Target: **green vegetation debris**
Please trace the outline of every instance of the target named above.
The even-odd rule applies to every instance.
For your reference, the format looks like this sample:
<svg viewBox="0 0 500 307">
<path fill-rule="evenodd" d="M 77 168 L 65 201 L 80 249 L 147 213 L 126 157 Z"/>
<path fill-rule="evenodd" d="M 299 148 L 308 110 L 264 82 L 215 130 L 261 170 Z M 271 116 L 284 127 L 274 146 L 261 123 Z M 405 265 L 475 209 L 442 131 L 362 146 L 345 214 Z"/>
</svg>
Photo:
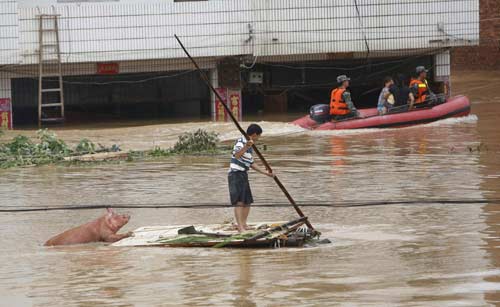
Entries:
<svg viewBox="0 0 500 307">
<path fill-rule="evenodd" d="M 21 135 L 17 136 L 9 142 L 0 144 L 0 168 L 6 168 L 22 166 L 31 166 L 62 162 L 65 158 L 105 152 L 118 152 L 122 150 L 118 146 L 106 147 L 98 143 L 97 144 L 86 138 L 80 140 L 73 150 L 61 139 L 57 138 L 56 134 L 45 129 L 37 131 L 37 141 L 33 141 L 29 138 Z M 216 133 L 198 129 L 197 131 L 184 133 L 180 135 L 178 140 L 172 148 L 164 149 L 157 147 L 149 151 L 131 151 L 127 153 L 126 161 L 132 161 L 165 157 L 176 155 L 203 155 L 227 152 L 230 148 L 218 146 L 219 140 Z M 72 163 L 79 163 L 74 158 Z M 101 161 L 91 161 L 94 162 L 103 162 Z"/>
<path fill-rule="evenodd" d="M 156 147 L 152 150 L 141 154 L 138 152 L 131 152 L 130 155 L 129 160 L 134 160 L 140 158 L 144 158 L 148 156 L 153 158 L 166 157 L 174 155 L 198 155 L 215 154 L 223 152 L 227 152 L 231 148 L 226 148 L 218 145 L 219 141 L 218 135 L 213 132 L 209 132 L 202 129 L 199 129 L 194 132 L 187 132 L 180 135 L 177 142 L 172 148 L 166 149 Z"/>
<path fill-rule="evenodd" d="M 258 233 L 256 232 L 246 232 L 242 233 L 239 233 L 227 238 L 226 238 L 221 242 L 213 246 L 215 248 L 219 248 L 223 247 L 232 242 L 235 241 L 243 240 L 248 239 L 252 237 Z"/>
<path fill-rule="evenodd" d="M 169 149 L 163 149 L 159 147 L 155 147 L 154 149 L 149 152 L 149 155 L 153 157 L 163 157 L 172 155 L 174 153 Z"/>
<path fill-rule="evenodd" d="M 211 152 L 215 152 L 217 149 L 217 143 L 219 142 L 218 135 L 213 132 L 209 132 L 199 129 L 193 133 L 185 133 L 179 136 L 177 143 L 173 146 L 172 152 L 177 153 L 188 153 Z"/>
<path fill-rule="evenodd" d="M 38 142 L 34 142 L 27 137 L 20 135 L 15 137 L 11 142 L 0 144 L 0 168 L 6 168 L 20 166 L 42 165 L 61 161 L 66 157 L 88 153 L 120 151 L 117 146 L 107 148 L 101 145 L 96 150 L 96 145 L 88 140 L 83 138 L 73 151 L 63 140 L 57 138 L 56 134 L 45 129 L 37 131 L 37 136 Z"/>
<path fill-rule="evenodd" d="M 95 144 L 93 143 L 89 140 L 85 138 L 78 143 L 75 149 L 76 152 L 81 153 L 95 153 Z"/>
</svg>

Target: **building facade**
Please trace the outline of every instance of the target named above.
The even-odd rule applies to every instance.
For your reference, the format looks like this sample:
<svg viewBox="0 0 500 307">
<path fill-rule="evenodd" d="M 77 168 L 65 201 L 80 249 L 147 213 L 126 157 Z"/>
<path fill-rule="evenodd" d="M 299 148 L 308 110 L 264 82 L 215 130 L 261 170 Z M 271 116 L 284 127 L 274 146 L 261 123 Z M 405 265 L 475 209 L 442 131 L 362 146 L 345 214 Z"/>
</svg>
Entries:
<svg viewBox="0 0 500 307">
<path fill-rule="evenodd" d="M 479 0 L 480 11 L 479 44 L 474 46 L 466 46 L 454 49 L 452 55 L 452 67 L 460 69 L 484 69 L 488 70 L 495 69 L 500 69 L 500 0 Z"/>
<path fill-rule="evenodd" d="M 0 0 L 0 99 L 11 99 L 15 121 L 32 120 L 37 104 L 40 24 L 38 17 L 43 14 L 58 15 L 61 60 L 67 108 L 77 113 L 91 113 L 99 109 L 111 114 L 140 113 L 143 108 L 154 114 L 200 116 L 214 113 L 209 92 L 192 71 L 193 67 L 173 37 L 176 33 L 217 86 L 242 89 L 245 107 L 248 111 L 282 109 L 280 105 L 299 106 L 319 101 L 333 84 L 336 74 L 348 73 L 364 92 L 370 91 L 383 77 L 383 73 L 410 72 L 413 65 L 424 64 L 431 67 L 434 81 L 446 82 L 450 74 L 450 47 L 476 46 L 479 42 L 479 0 L 423 0 L 418 2 L 403 0 L 308 0 L 259 0 L 159 1 L 123 0 L 98 2 L 63 0 Z M 47 74 L 55 75 L 55 68 L 46 67 Z M 103 73 L 103 67 L 114 68 Z M 367 101 L 373 98 L 358 96 Z"/>
</svg>

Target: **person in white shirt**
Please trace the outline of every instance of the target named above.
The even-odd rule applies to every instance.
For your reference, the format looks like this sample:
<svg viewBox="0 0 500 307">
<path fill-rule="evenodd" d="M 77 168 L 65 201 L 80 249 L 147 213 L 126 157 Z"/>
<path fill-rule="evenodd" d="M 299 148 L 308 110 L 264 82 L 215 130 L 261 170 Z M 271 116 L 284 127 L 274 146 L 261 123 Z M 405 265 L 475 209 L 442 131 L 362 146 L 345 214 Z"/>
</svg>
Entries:
<svg viewBox="0 0 500 307">
<path fill-rule="evenodd" d="M 262 128 L 256 124 L 251 124 L 247 129 L 247 135 L 251 138 L 248 140 L 243 136 L 237 140 L 233 148 L 228 177 L 228 184 L 231 204 L 235 207 L 235 215 L 238 231 L 242 232 L 248 229 L 247 220 L 249 214 L 251 202 L 253 204 L 253 198 L 248 179 L 248 175 L 247 173 L 250 168 L 262 174 L 272 177 L 274 176 L 272 172 L 266 171 L 259 168 L 255 163 L 252 155 L 253 153 L 252 145 L 259 139 L 262 133 Z"/>
</svg>

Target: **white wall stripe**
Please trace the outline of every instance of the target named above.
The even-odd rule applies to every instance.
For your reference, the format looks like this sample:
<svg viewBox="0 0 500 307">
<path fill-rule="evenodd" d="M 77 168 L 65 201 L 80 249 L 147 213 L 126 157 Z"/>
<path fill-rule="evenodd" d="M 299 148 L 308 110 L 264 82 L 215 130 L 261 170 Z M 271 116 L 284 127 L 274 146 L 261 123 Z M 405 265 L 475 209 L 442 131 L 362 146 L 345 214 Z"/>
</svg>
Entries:
<svg viewBox="0 0 500 307">
<path fill-rule="evenodd" d="M 278 1 L 260 0 L 221 0 L 183 3 L 164 2 L 148 4 L 142 3 L 105 3 L 59 4 L 53 0 L 55 12 L 60 14 L 60 32 L 63 61 L 67 63 L 153 59 L 175 59 L 184 57 L 172 36 L 177 33 L 196 57 L 216 57 L 233 55 L 250 54 L 264 57 L 343 52 L 366 52 L 366 42 L 371 52 L 436 48 L 477 44 L 479 37 L 479 0 L 424 0 L 420 1 L 396 0 L 358 0 L 360 14 L 358 18 L 353 0 L 282 0 Z M 23 64 L 33 64 L 37 62 L 38 34 L 37 13 L 53 13 L 51 6 L 18 8 L 15 1 L 3 1 L 0 13 L 0 63 L 17 63 L 17 59 L 12 54 L 17 52 Z M 254 29 L 253 40 L 246 42 L 249 36 L 249 25 Z M 445 32 L 439 31 L 438 23 L 443 25 Z"/>
</svg>

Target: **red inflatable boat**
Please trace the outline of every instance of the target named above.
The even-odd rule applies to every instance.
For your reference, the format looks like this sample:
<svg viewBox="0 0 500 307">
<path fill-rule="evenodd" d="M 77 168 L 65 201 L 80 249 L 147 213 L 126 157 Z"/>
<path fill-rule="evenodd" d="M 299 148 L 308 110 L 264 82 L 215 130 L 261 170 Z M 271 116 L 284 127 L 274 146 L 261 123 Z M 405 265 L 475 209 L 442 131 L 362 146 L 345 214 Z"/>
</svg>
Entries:
<svg viewBox="0 0 500 307">
<path fill-rule="evenodd" d="M 447 118 L 467 116 L 470 112 L 471 106 L 469 99 L 464 96 L 456 96 L 449 99 L 444 103 L 432 107 L 419 109 L 398 113 L 390 114 L 379 116 L 376 108 L 366 109 L 359 109 L 362 118 L 358 118 L 334 122 L 319 123 L 312 119 L 307 115 L 292 122 L 294 124 L 307 129 L 316 130 L 333 130 L 350 129 L 373 128 L 384 128 L 403 127 L 431 122 Z"/>
</svg>

